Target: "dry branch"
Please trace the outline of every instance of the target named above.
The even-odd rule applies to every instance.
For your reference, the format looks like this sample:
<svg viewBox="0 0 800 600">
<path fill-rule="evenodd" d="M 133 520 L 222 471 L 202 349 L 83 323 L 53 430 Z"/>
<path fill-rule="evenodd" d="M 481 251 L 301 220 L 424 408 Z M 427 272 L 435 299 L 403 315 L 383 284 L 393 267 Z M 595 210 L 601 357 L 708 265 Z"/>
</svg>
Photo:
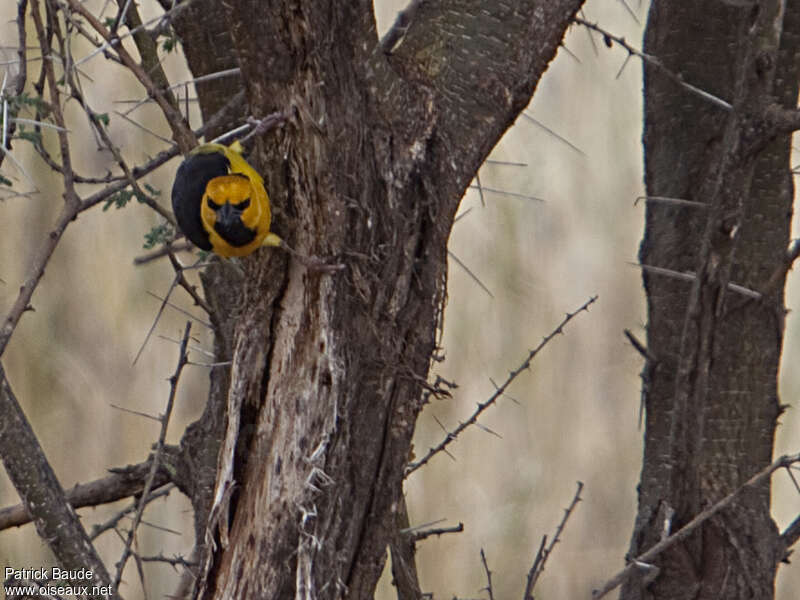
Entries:
<svg viewBox="0 0 800 600">
<path fill-rule="evenodd" d="M 128 534 L 123 552 L 116 566 L 117 570 L 114 582 L 115 589 L 119 586 L 127 560 L 131 553 L 131 548 L 150 493 L 153 488 L 165 445 L 166 435 L 177 391 L 177 387 L 181 373 L 187 362 L 187 347 L 191 330 L 191 321 L 187 321 L 184 334 L 179 349 L 179 357 L 175 372 L 170 378 L 170 390 L 164 414 L 161 418 L 161 428 L 150 468 L 131 528 Z"/>
<path fill-rule="evenodd" d="M 108 572 L 91 543 L 87 534 L 67 498 L 14 394 L 6 377 L 4 370 L 0 364 L 0 457 L 11 480 L 33 520 L 40 537 L 48 546 L 62 567 L 69 570 L 88 568 L 93 572 L 92 584 L 107 587 L 111 582 Z M 87 580 L 76 580 L 75 584 L 87 585 Z M 91 596 L 99 600 L 103 595 Z"/>
<path fill-rule="evenodd" d="M 408 464 L 405 474 L 406 477 L 427 463 L 438 453 L 445 452 L 448 445 L 457 439 L 460 434 L 470 426 L 475 424 L 482 413 L 491 406 L 502 396 L 513 381 L 524 371 L 529 369 L 534 358 L 553 338 L 562 333 L 564 328 L 575 316 L 584 311 L 588 312 L 588 308 L 597 300 L 598 296 L 593 296 L 576 310 L 566 315 L 556 328 L 543 338 L 541 342 L 532 350 L 528 354 L 526 358 L 515 370 L 511 371 L 507 378 L 486 401 L 479 403 L 476 409 L 468 419 L 460 424 L 437 445 L 433 447 L 419 460 Z"/>
<path fill-rule="evenodd" d="M 540 546 L 526 580 L 526 585 L 522 600 L 533 600 L 533 590 L 546 565 L 548 559 L 551 555 L 555 546 L 559 541 L 567 522 L 572 514 L 577 505 L 582 499 L 580 495 L 583 489 L 583 482 L 577 481 L 577 488 L 570 504 L 564 511 L 564 515 L 556 528 L 556 530 L 549 544 L 547 544 L 547 535 L 543 536 Z"/>
<path fill-rule="evenodd" d="M 742 485 L 726 496 L 698 514 L 690 521 L 675 533 L 665 538 L 640 555 L 629 562 L 625 568 L 611 578 L 599 589 L 593 590 L 592 595 L 593 600 L 598 600 L 623 583 L 644 565 L 650 565 L 654 559 L 667 549 L 676 543 L 686 538 L 696 529 L 711 517 L 730 506 L 745 489 L 752 488 L 770 477 L 772 473 L 781 468 L 789 468 L 794 464 L 800 461 L 800 454 L 783 455 L 753 476 Z"/>
<path fill-rule="evenodd" d="M 616 43 L 631 55 L 637 56 L 643 61 L 656 68 L 674 82 L 686 90 L 725 110 L 733 110 L 730 103 L 710 93 L 683 80 L 680 75 L 665 67 L 662 61 L 657 57 L 646 53 L 637 49 L 631 45 L 623 38 L 615 35 L 602 28 L 597 23 L 592 23 L 581 17 L 575 17 L 574 22 L 585 27 L 589 30 L 594 31 L 601 34 L 609 47 L 612 42 Z"/>
<path fill-rule="evenodd" d="M 143 490 L 146 476 L 150 469 L 152 458 L 138 464 L 115 470 L 112 474 L 103 478 L 83 484 L 77 484 L 65 492 L 67 502 L 75 509 L 87 506 L 96 506 L 140 494 Z M 0 509 L 0 530 L 23 525 L 32 520 L 23 504 Z M 153 488 L 158 488 L 170 481 L 166 470 L 160 469 L 153 483 Z"/>
</svg>

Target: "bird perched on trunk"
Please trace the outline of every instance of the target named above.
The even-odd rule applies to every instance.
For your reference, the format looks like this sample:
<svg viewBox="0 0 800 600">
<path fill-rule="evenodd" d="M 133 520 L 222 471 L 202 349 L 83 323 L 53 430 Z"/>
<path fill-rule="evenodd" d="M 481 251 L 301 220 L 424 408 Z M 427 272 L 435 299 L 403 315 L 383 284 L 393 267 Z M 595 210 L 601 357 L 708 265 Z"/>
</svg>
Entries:
<svg viewBox="0 0 800 600">
<path fill-rule="evenodd" d="M 178 227 L 190 241 L 203 250 L 211 250 L 224 257 L 242 257 L 250 254 L 262 246 L 284 246 L 280 237 L 270 231 L 271 218 L 270 203 L 262 178 L 242 156 L 243 148 L 237 140 L 229 146 L 215 143 L 203 144 L 194 149 L 178 168 L 172 191 L 172 203 Z"/>
</svg>

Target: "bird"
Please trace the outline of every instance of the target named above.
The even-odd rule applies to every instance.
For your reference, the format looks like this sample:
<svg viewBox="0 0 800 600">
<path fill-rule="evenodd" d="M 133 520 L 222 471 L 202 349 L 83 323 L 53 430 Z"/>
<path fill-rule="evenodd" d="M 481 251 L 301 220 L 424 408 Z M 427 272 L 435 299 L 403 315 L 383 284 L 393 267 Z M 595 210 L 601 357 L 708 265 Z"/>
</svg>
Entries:
<svg viewBox="0 0 800 600">
<path fill-rule="evenodd" d="M 236 141 L 227 146 L 217 143 L 205 143 L 192 150 L 178 168 L 172 190 L 172 204 L 178 228 L 193 244 L 205 251 L 211 251 L 226 258 L 247 256 L 263 246 L 285 246 L 281 238 L 270 231 L 271 219 L 270 201 L 262 178 L 243 156 L 243 148 L 240 142 Z"/>
</svg>

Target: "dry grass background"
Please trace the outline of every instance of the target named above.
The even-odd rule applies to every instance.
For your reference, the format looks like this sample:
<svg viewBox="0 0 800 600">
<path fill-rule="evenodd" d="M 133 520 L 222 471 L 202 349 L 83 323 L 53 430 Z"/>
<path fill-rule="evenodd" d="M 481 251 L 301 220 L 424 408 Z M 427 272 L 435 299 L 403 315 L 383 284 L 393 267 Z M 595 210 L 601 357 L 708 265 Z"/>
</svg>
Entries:
<svg viewBox="0 0 800 600">
<path fill-rule="evenodd" d="M 584 598 L 622 565 L 633 524 L 642 444 L 638 427 L 640 358 L 621 333 L 625 327 L 644 338 L 644 299 L 639 272 L 633 267 L 642 231 L 643 207 L 633 202 L 642 192 L 641 121 L 641 65 L 633 60 L 616 76 L 626 57 L 622 50 L 593 47 L 585 30 L 574 27 L 564 42 L 577 59 L 562 50 L 543 79 L 527 112 L 580 148 L 580 154 L 522 116 L 493 152 L 493 159 L 527 163 L 525 167 L 489 164 L 479 171 L 483 186 L 539 197 L 543 202 L 486 192 L 484 206 L 475 190 L 466 193 L 461 210 L 473 209 L 454 227 L 450 248 L 494 294 L 491 298 L 451 261 L 443 344 L 447 359 L 434 372 L 460 384 L 452 400 L 435 400 L 420 417 L 415 445 L 419 456 L 444 436 L 436 419 L 451 429 L 494 391 L 490 378 L 500 382 L 563 317 L 596 293 L 600 300 L 556 338 L 509 390 L 518 404 L 505 397 L 480 420 L 501 438 L 473 427 L 449 448 L 456 461 L 442 454 L 408 479 L 406 490 L 413 525 L 446 519 L 442 526 L 464 522 L 465 532 L 422 541 L 417 555 L 423 588 L 440 598 L 486 598 L 479 551 L 483 547 L 493 572 L 495 598 L 521 598 L 526 574 L 543 534 L 551 534 L 581 479 L 585 484 L 583 496 L 539 584 L 537 598 Z M 151 210 L 134 203 L 123 210 L 94 208 L 71 225 L 32 301 L 36 311 L 25 315 L 3 360 L 11 383 L 65 488 L 103 475 L 106 468 L 144 460 L 159 431 L 156 423 L 112 408 L 112 404 L 154 414 L 162 412 L 177 357 L 176 344 L 154 337 L 136 366 L 131 364 L 159 305 L 147 292 L 165 293 L 172 276 L 165 262 L 134 268 L 144 233 L 159 221 Z M 34 252 L 60 206 L 61 184 L 20 142 L 14 151 L 33 175 L 40 193 L 0 203 L 0 311 L 9 308 Z M 112 114 L 127 107 L 114 101 L 143 95 L 118 67 L 98 56 L 84 66 L 96 80 L 85 88 L 94 110 L 111 113 L 112 137 L 133 164 L 160 150 L 161 143 Z M 175 491 L 146 512 L 147 521 L 179 531 L 179 535 L 145 527 L 139 531 L 142 554 L 185 552 L 192 542 L 189 504 Z M 0 566 L 37 567 L 52 561 L 30 525 L 0 534 Z M 620 2 L 588 0 L 585 15 L 629 40 L 641 40 L 647 5 L 632 2 L 638 23 Z M 198 416 L 205 398 L 207 378 L 203 367 L 193 367 L 183 379 L 168 441 L 177 442 L 185 424 Z M 100 173 L 113 164 L 110 156 L 100 152 L 77 111 L 72 111 L 72 139 L 80 171 Z M 800 498 L 784 474 L 775 476 L 775 519 L 783 527 L 800 511 Z M 169 566 L 147 566 L 147 597 L 160 598 L 173 591 L 174 574 Z M 783 415 L 776 453 L 800 450 L 796 408 Z M 789 600 L 800 587 L 800 568 L 793 565 L 780 567 L 778 599 Z M 167 207 L 176 160 L 147 178 Z M 0 5 L 0 42 L 5 48 L 16 43 L 11 2 Z M 787 321 L 785 366 L 796 361 L 798 325 L 791 312 Z M 185 318 L 170 310 L 158 325 L 157 333 L 178 338 Z M 796 372 L 783 367 L 782 401 L 793 405 L 799 387 Z M 128 599 L 144 597 L 131 562 L 121 592 Z M 389 26 L 401 2 L 375 2 L 381 29 Z M 102 521 L 125 504 L 80 511 L 87 525 Z M 144 106 L 130 115 L 167 135 L 154 110 Z M 173 81 L 189 78 L 180 56 L 170 54 L 165 64 Z M 116 560 L 122 542 L 109 533 L 99 545 L 109 560 Z M 18 500 L 4 473 L 0 472 L 0 507 Z M 197 345 L 211 347 L 209 334 L 196 325 Z M 795 278 L 790 276 L 789 307 L 799 295 Z M 375 597 L 393 598 L 387 577 Z M 151 2 L 141 2 L 144 15 L 157 14 Z M 187 297 L 178 295 L 180 304 L 192 309 Z"/>
</svg>

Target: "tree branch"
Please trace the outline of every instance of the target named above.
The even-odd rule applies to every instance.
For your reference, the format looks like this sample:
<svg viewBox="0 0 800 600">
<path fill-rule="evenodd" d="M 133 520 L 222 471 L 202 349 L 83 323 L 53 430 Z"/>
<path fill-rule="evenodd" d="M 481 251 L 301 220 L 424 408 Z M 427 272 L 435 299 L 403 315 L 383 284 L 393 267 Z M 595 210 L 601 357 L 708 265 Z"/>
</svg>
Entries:
<svg viewBox="0 0 800 600">
<path fill-rule="evenodd" d="M 16 300 L 3 322 L 0 332 L 0 356 L 2 356 L 13 333 L 23 313 L 28 310 L 31 297 L 44 272 L 45 268 L 69 223 L 77 216 L 81 209 L 81 203 L 75 189 L 66 124 L 61 108 L 61 103 L 52 60 L 43 60 L 43 72 L 51 97 L 51 109 L 56 123 L 64 175 L 64 205 L 54 228 L 46 238 L 41 248 L 34 258 L 27 279 L 23 282 Z M 48 58 L 52 53 L 50 37 L 46 34 L 37 2 L 32 2 L 31 13 L 43 55 Z"/>
<path fill-rule="evenodd" d="M 684 89 L 713 104 L 729 112 L 732 108 L 730 103 L 710 93 L 687 82 L 678 74 L 667 68 L 659 58 L 639 50 L 631 45 L 622 37 L 614 35 L 596 24 L 576 16 L 574 22 L 585 27 L 590 30 L 600 33 L 609 47 L 614 42 L 628 52 L 629 56 L 636 56 L 654 68 Z"/>
<path fill-rule="evenodd" d="M 656 557 L 676 543 L 687 538 L 690 534 L 707 520 L 732 504 L 745 489 L 752 488 L 770 477 L 773 472 L 781 468 L 787 468 L 800 461 L 800 454 L 781 456 L 772 463 L 757 473 L 731 493 L 698 514 L 690 521 L 675 533 L 665 538 L 631 561 L 618 573 L 606 582 L 601 588 L 592 591 L 592 600 L 598 600 L 623 583 L 638 570 L 651 564 Z"/>
<path fill-rule="evenodd" d="M 187 321 L 184 334 L 180 345 L 178 363 L 174 374 L 170 379 L 170 390 L 165 411 L 161 418 L 161 428 L 153 457 L 134 519 L 128 534 L 123 552 L 116 566 L 117 571 L 114 582 L 115 589 L 119 586 L 127 560 L 131 553 L 131 547 L 144 511 L 150 492 L 154 487 L 160 463 L 164 449 L 167 430 L 172 411 L 177 390 L 177 385 L 182 371 L 187 362 L 187 349 L 191 328 L 191 321 Z"/>
<path fill-rule="evenodd" d="M 583 489 L 583 483 L 579 481 L 577 484 L 577 488 L 570 504 L 564 511 L 564 515 L 556 528 L 555 532 L 549 544 L 546 544 L 547 536 L 543 536 L 543 538 L 531 568 L 528 573 L 527 577 L 525 590 L 523 596 L 523 600 L 533 600 L 533 590 L 546 565 L 548 559 L 552 553 L 555 546 L 560 540 L 560 537 L 569 519 L 578 503 L 582 500 L 580 495 Z"/>
<path fill-rule="evenodd" d="M 174 105 L 170 103 L 166 90 L 160 89 L 153 81 L 149 74 L 133 58 L 119 41 L 119 38 L 114 35 L 82 4 L 76 0 L 67 0 L 69 6 L 73 12 L 80 14 L 105 41 L 114 47 L 121 61 L 131 72 L 144 87 L 150 97 L 154 99 L 161 109 L 168 124 L 172 131 L 174 139 L 182 153 L 186 154 L 197 145 L 197 141 L 187 122 Z"/>
<path fill-rule="evenodd" d="M 67 500 L 66 496 L 14 394 L 6 377 L 4 369 L 0 364 L 0 457 L 11 480 L 33 520 L 40 538 L 52 551 L 60 565 L 69 570 L 91 569 L 93 575 L 92 582 L 99 586 L 108 586 L 111 582 L 108 572 L 95 550 L 79 519 Z M 88 581 L 75 579 L 74 584 L 86 585 Z M 95 595 L 98 600 L 105 596 Z"/>
<path fill-rule="evenodd" d="M 454 441 L 468 427 L 477 423 L 479 416 L 502 396 L 513 381 L 524 371 L 529 369 L 534 358 L 553 338 L 562 333 L 564 328 L 575 316 L 584 311 L 588 312 L 588 308 L 597 300 L 598 296 L 593 296 L 575 311 L 566 315 L 556 328 L 543 338 L 541 342 L 530 352 L 526 358 L 516 369 L 512 371 L 507 378 L 486 401 L 479 403 L 476 409 L 470 417 L 451 432 L 440 443 L 433 447 L 419 460 L 408 464 L 405 474 L 406 477 L 427 463 L 437 454 L 446 450 L 447 446 Z"/>
<path fill-rule="evenodd" d="M 65 492 L 67 502 L 75 509 L 87 506 L 97 506 L 101 504 L 113 502 L 141 493 L 153 459 L 152 457 L 141 463 L 117 469 L 111 469 L 112 474 L 90 482 L 76 485 Z M 0 530 L 21 526 L 32 520 L 23 503 L 0 509 Z M 153 484 L 154 489 L 168 483 L 170 479 L 167 470 L 162 467 L 158 472 Z"/>
</svg>

